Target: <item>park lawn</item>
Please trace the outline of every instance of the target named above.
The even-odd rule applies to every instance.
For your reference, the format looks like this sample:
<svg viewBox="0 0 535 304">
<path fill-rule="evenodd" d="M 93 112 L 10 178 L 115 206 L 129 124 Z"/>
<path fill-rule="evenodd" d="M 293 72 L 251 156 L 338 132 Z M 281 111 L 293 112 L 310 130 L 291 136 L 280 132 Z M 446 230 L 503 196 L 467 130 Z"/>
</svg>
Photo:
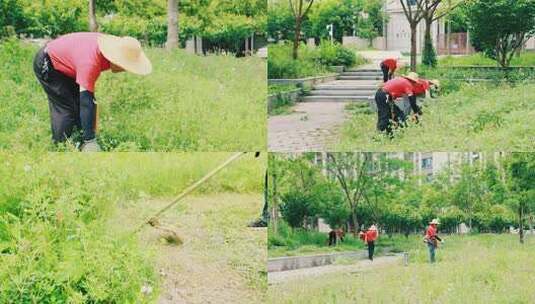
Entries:
<svg viewBox="0 0 535 304">
<path fill-rule="evenodd" d="M 497 66 L 497 62 L 481 53 L 470 54 L 472 55 L 460 56 L 447 56 L 439 58 L 439 66 Z M 535 66 L 535 52 L 522 52 L 520 57 L 514 56 L 511 62 L 511 66 Z"/>
<path fill-rule="evenodd" d="M 459 91 L 429 101 L 424 106 L 420 125 L 410 124 L 408 128 L 398 130 L 392 140 L 376 131 L 377 113 L 355 113 L 343 126 L 342 137 L 335 150 L 344 151 L 362 150 L 367 151 L 486 151 L 527 151 L 535 149 L 535 127 L 531 117 L 535 117 L 535 105 L 531 100 L 535 99 L 535 84 L 520 84 L 514 87 L 507 85 L 462 85 Z"/>
<path fill-rule="evenodd" d="M 349 274 L 331 274 L 278 285 L 269 286 L 268 303 L 412 303 L 535 303 L 535 295 L 535 261 L 533 253 L 535 249 L 535 237 L 528 237 L 524 245 L 519 244 L 517 235 L 504 235 L 445 236 L 445 243 L 437 252 L 437 263 L 431 266 L 427 261 L 427 249 L 419 236 L 411 236 L 409 243 L 420 244 L 409 250 L 410 261 L 408 266 L 398 265 Z"/>
<path fill-rule="evenodd" d="M 100 109 L 99 142 L 105 151 L 234 151 L 263 150 L 266 144 L 266 65 L 264 60 L 255 57 L 239 58 L 225 55 L 195 56 L 180 50 L 171 52 L 156 48 L 149 48 L 145 51 L 153 64 L 153 73 L 145 77 L 125 73 L 121 74 L 103 73 L 97 84 L 96 96 Z M 0 59 L 3 63 L 0 72 L 0 144 L 0 149 L 19 151 L 34 150 L 43 151 L 74 150 L 73 146 L 57 147 L 52 145 L 47 99 L 33 72 L 32 63 L 37 47 L 11 39 L 0 43 Z"/>
<path fill-rule="evenodd" d="M 156 267 L 161 257 L 160 247 L 140 240 L 132 232 L 142 221 L 139 217 L 125 215 L 146 215 L 148 211 L 168 203 L 172 198 L 230 156 L 226 153 L 106 153 L 88 155 L 73 153 L 32 153 L 28 154 L 0 152 L 0 268 L 0 303 L 152 303 L 168 286 Z M 181 222 L 166 222 L 177 226 L 188 250 L 203 252 L 208 247 L 214 250 L 205 254 L 214 263 L 220 263 L 230 270 L 228 274 L 252 297 L 261 297 L 264 284 L 264 257 L 256 252 L 248 257 L 239 256 L 241 264 L 234 259 L 235 250 L 242 250 L 244 255 L 253 251 L 250 247 L 265 248 L 265 232 L 254 233 L 245 230 L 246 224 L 257 217 L 261 208 L 262 175 L 265 170 L 265 157 L 257 159 L 250 153 L 231 165 L 200 188 L 182 204 L 165 214 L 164 220 L 181 218 L 199 226 L 180 228 Z M 152 289 L 153 293 L 141 293 L 146 285 Z M 173 247 L 177 254 L 187 254 L 179 247 Z M 146 227 L 142 233 L 155 232 L 152 228 Z M 182 268 L 176 268 L 178 274 L 188 273 Z M 220 261 L 214 257 L 219 254 Z"/>
</svg>

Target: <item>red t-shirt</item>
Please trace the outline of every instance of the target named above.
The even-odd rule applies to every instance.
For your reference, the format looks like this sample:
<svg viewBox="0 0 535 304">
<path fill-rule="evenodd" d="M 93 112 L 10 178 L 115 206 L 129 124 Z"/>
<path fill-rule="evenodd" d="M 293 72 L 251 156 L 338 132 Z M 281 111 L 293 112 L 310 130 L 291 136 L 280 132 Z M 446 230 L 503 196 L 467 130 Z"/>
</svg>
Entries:
<svg viewBox="0 0 535 304">
<path fill-rule="evenodd" d="M 110 62 L 103 56 L 98 47 L 97 37 L 101 34 L 97 33 L 82 32 L 78 33 L 73 33 L 64 35 L 48 43 L 46 48 L 52 62 L 53 68 L 74 80 L 81 86 L 91 92 L 95 91 L 95 84 L 101 72 L 110 68 Z"/>
<path fill-rule="evenodd" d="M 428 227 L 426 233 L 426 239 L 433 240 L 434 240 L 437 233 L 437 229 L 431 225 L 429 226 Z"/>
<path fill-rule="evenodd" d="M 430 85 L 429 81 L 425 80 L 420 80 L 419 82 L 415 83 L 413 83 L 414 88 L 413 89 L 414 94 L 417 95 L 423 94 L 429 89 Z"/>
<path fill-rule="evenodd" d="M 366 232 L 365 239 L 367 241 L 374 241 L 376 240 L 378 235 L 376 230 L 369 230 Z"/>
<path fill-rule="evenodd" d="M 391 72 L 395 71 L 397 67 L 397 60 L 393 58 L 388 58 L 381 62 L 388 67 Z"/>
<path fill-rule="evenodd" d="M 410 96 L 414 95 L 414 87 L 413 82 L 405 78 L 401 77 L 398 77 L 393 79 L 386 82 L 383 87 L 383 91 L 388 93 L 395 99 L 406 95 Z"/>
</svg>

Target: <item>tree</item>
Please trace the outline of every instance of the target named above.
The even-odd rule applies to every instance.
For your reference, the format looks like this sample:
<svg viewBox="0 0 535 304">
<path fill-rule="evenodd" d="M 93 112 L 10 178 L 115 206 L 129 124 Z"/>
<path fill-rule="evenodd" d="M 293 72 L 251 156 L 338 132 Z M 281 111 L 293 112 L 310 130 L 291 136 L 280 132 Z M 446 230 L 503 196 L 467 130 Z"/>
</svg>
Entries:
<svg viewBox="0 0 535 304">
<path fill-rule="evenodd" d="M 89 19 L 89 30 L 92 32 L 97 32 L 98 30 L 98 24 L 96 19 L 96 15 L 95 10 L 96 12 L 95 0 L 89 0 L 89 7 L 88 11 Z"/>
<path fill-rule="evenodd" d="M 422 11 L 425 24 L 424 47 L 422 59 L 422 64 L 435 67 L 437 63 L 436 52 L 432 42 L 431 31 L 431 27 L 433 22 L 444 17 L 450 13 L 459 5 L 464 1 L 462 0 L 424 0 L 423 3 L 418 2 Z"/>
<path fill-rule="evenodd" d="M 300 42 L 301 31 L 303 19 L 305 18 L 313 4 L 315 0 L 289 0 L 290 8 L 295 20 L 295 24 L 293 49 L 292 56 L 294 60 L 298 60 L 298 50 Z"/>
<path fill-rule="evenodd" d="M 425 0 L 399 0 L 402 6 L 405 15 L 409 23 L 410 28 L 411 32 L 411 40 L 410 63 L 410 67 L 411 71 L 415 72 L 417 63 L 416 61 L 417 51 L 417 26 L 424 16 L 422 8 L 422 5 Z"/>
<path fill-rule="evenodd" d="M 173 49 L 178 47 L 178 5 L 177 0 L 168 0 L 167 17 L 167 38 L 166 47 L 168 50 Z"/>
<path fill-rule="evenodd" d="M 360 226 L 357 216 L 357 208 L 363 200 L 365 191 L 369 181 L 368 172 L 370 170 L 371 154 L 367 153 L 329 153 L 328 158 L 329 160 L 328 169 L 338 182 L 344 194 L 346 202 L 350 210 L 353 224 L 353 233 L 356 234 Z"/>
<path fill-rule="evenodd" d="M 508 162 L 509 189 L 511 193 L 509 201 L 510 205 L 517 210 L 519 230 L 519 239 L 520 243 L 524 244 L 524 220 L 531 212 L 535 211 L 535 154 L 531 153 L 513 153 Z"/>
<path fill-rule="evenodd" d="M 469 27 L 472 39 L 484 52 L 489 57 L 496 60 L 499 65 L 504 68 L 509 67 L 513 55 L 521 49 L 526 40 L 535 34 L 535 0 L 473 0 L 468 7 Z"/>
</svg>

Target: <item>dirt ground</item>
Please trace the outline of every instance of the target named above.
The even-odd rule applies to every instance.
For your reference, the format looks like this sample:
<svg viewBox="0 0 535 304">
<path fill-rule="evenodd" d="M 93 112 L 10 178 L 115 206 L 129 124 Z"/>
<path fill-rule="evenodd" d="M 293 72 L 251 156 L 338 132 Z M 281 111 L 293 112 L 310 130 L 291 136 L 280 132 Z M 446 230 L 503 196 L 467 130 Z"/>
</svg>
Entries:
<svg viewBox="0 0 535 304">
<path fill-rule="evenodd" d="M 180 245 L 170 245 L 161 238 L 167 234 L 147 225 L 139 235 L 140 242 L 149 250 L 153 250 L 155 268 L 160 278 L 160 286 L 156 288 L 149 286 L 144 287 L 144 292 L 159 292 L 158 303 L 256 303 L 265 301 L 267 285 L 266 268 L 267 252 L 266 248 L 267 233 L 266 229 L 248 228 L 247 224 L 259 216 L 262 205 L 262 195 L 222 194 L 187 198 L 165 214 L 159 222 L 175 230 L 184 242 Z M 123 227 L 135 227 L 148 216 L 172 200 L 146 200 L 124 203 L 118 208 L 119 225 Z"/>
</svg>

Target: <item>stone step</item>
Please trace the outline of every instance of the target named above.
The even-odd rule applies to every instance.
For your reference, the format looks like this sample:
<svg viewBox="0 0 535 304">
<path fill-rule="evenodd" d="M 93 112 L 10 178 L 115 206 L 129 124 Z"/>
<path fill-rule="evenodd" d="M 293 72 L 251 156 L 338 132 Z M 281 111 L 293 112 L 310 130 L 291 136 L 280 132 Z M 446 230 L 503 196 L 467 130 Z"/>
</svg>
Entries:
<svg viewBox="0 0 535 304">
<path fill-rule="evenodd" d="M 373 90 L 314 90 L 310 91 L 309 96 L 361 96 L 371 96 L 375 95 L 375 91 Z"/>
<path fill-rule="evenodd" d="M 353 68 L 345 70 L 345 72 L 375 72 L 380 73 L 381 71 L 382 70 L 378 68 L 376 69 L 367 69 L 363 68 L 365 69 L 356 68 Z"/>
<path fill-rule="evenodd" d="M 344 72 L 340 74 L 343 76 L 382 76 L 382 73 L 378 72 L 369 72 L 356 71 L 352 72 Z"/>
<path fill-rule="evenodd" d="M 324 96 L 304 96 L 302 99 L 303 102 L 308 102 L 312 101 L 317 102 L 368 102 L 373 98 L 370 96 L 328 96 L 322 95 Z"/>
<path fill-rule="evenodd" d="M 376 91 L 378 87 L 376 84 L 364 85 L 353 85 L 333 84 L 325 84 L 323 85 L 318 85 L 313 88 L 316 90 L 357 90 Z"/>
<path fill-rule="evenodd" d="M 336 78 L 339 80 L 381 80 L 382 78 L 382 76 L 343 76 L 343 75 Z"/>
</svg>

